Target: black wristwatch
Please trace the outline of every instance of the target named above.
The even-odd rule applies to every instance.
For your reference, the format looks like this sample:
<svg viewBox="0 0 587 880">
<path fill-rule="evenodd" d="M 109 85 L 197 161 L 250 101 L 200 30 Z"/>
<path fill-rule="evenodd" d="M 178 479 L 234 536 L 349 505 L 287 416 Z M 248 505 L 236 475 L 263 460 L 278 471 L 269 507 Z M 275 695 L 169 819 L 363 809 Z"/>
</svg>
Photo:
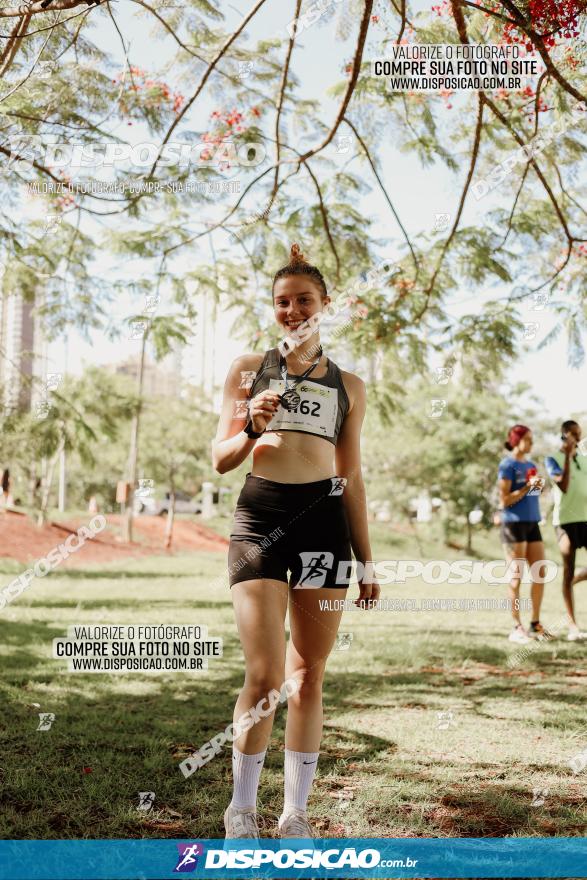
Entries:
<svg viewBox="0 0 587 880">
<path fill-rule="evenodd" d="M 252 425 L 252 420 L 249 420 L 243 429 L 243 430 L 250 438 L 255 439 L 260 438 L 265 431 L 259 432 L 254 432 Z"/>
</svg>

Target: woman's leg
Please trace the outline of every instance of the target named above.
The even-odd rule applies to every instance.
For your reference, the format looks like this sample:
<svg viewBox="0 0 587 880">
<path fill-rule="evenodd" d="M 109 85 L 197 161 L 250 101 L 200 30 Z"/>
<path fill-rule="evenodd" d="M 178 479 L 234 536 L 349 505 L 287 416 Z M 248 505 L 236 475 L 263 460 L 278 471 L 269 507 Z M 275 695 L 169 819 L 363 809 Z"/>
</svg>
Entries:
<svg viewBox="0 0 587 880">
<path fill-rule="evenodd" d="M 285 620 L 288 598 L 288 585 L 284 582 L 267 579 L 259 579 L 234 584 L 232 588 L 232 598 L 239 635 L 245 658 L 245 680 L 235 706 L 234 721 L 267 697 L 271 689 L 280 690 L 284 681 L 286 640 L 285 633 Z M 257 723 L 235 740 L 235 744 L 241 753 L 254 754 L 266 748 L 273 724 L 273 712 Z"/>
<path fill-rule="evenodd" d="M 559 548 L 562 556 L 563 566 L 563 575 L 562 590 L 564 603 L 569 619 L 571 627 L 577 628 L 574 611 L 574 606 L 573 585 L 575 569 L 575 557 L 576 553 L 575 549 L 572 545 L 569 536 L 564 532 L 559 539 Z"/>
<path fill-rule="evenodd" d="M 537 623 L 540 618 L 540 612 L 544 591 L 544 579 L 546 572 L 546 565 L 537 565 L 536 570 L 532 570 L 532 564 L 542 562 L 545 558 L 544 549 L 544 545 L 542 541 L 533 541 L 527 543 L 526 552 L 526 558 L 532 574 L 543 580 L 533 580 L 531 587 L 532 617 L 531 622 Z"/>
<path fill-rule="evenodd" d="M 285 800 L 283 818 L 293 809 L 305 811 L 308 797 L 316 769 L 323 724 L 322 685 L 326 662 L 335 641 L 343 609 L 332 610 L 320 609 L 320 601 L 345 599 L 346 591 L 336 588 L 321 588 L 312 590 L 291 590 L 289 607 L 290 635 L 286 656 L 286 677 L 296 679 L 299 689 L 289 697 L 285 741 Z"/>
<path fill-rule="evenodd" d="M 504 553 L 507 562 L 511 563 L 511 578 L 508 589 L 508 597 L 511 603 L 511 611 L 515 626 L 522 625 L 520 614 L 520 587 L 524 566 L 524 560 L 526 557 L 527 542 L 520 542 L 516 543 L 504 543 Z"/>
<path fill-rule="evenodd" d="M 245 713 L 258 707 L 263 713 L 251 727 L 234 740 L 232 760 L 233 772 L 233 797 L 224 818 L 228 837 L 249 837 L 254 823 L 245 813 L 256 810 L 257 790 L 273 723 L 274 711 L 268 712 L 269 706 L 267 700 L 272 690 L 279 691 L 284 683 L 285 651 L 285 629 L 284 624 L 288 598 L 288 585 L 284 582 L 268 579 L 257 579 L 234 584 L 231 591 L 238 630 L 245 659 L 245 681 L 236 703 L 233 717 L 235 725 Z"/>
</svg>

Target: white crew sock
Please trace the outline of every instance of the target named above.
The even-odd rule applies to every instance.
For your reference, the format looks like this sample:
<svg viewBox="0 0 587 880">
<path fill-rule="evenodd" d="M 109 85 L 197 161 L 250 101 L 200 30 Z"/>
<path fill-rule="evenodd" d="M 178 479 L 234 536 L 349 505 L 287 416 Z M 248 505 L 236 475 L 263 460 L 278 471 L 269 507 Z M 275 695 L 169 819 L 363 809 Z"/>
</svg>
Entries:
<svg viewBox="0 0 587 880">
<path fill-rule="evenodd" d="M 292 751 L 286 748 L 284 764 L 285 790 L 283 817 L 293 808 L 306 811 L 308 798 L 316 770 L 319 753 L 308 753 Z"/>
<path fill-rule="evenodd" d="M 233 745 L 233 755 L 232 759 L 233 769 L 233 794 L 230 806 L 237 808 L 251 808 L 256 809 L 257 793 L 260 776 L 266 754 L 266 750 L 257 754 L 249 755 L 241 752 Z"/>
</svg>

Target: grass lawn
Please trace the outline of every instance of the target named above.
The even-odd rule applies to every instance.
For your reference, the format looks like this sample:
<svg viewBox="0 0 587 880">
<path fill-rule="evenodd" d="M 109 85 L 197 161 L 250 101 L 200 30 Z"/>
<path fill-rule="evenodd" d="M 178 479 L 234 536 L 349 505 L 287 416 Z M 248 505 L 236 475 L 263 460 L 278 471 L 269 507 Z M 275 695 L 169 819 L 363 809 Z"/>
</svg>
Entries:
<svg viewBox="0 0 587 880">
<path fill-rule="evenodd" d="M 230 795 L 230 753 L 227 749 L 186 781 L 177 766 L 181 760 L 230 723 L 234 701 L 243 679 L 243 659 L 234 624 L 223 553 L 146 558 L 100 570 L 58 570 L 33 584 L 0 613 L 3 806 L 0 833 L 1 838 L 211 838 L 223 836 L 222 814 Z M 509 611 L 355 611 L 345 611 L 340 631 L 354 634 L 350 649 L 333 651 L 327 671 L 323 747 L 309 811 L 320 836 L 424 836 L 441 837 L 586 835 L 585 772 L 575 775 L 566 762 L 586 748 L 585 699 L 587 643 L 569 643 L 562 639 L 538 647 L 514 669 L 507 665 L 508 654 L 517 649 L 505 639 L 510 627 Z M 64 661 L 51 659 L 51 642 L 71 624 L 203 624 L 224 640 L 224 655 L 203 672 L 100 674 L 67 673 Z M 280 705 L 260 787 L 260 808 L 267 834 L 272 835 L 282 804 L 283 736 L 286 708 Z M 506 586 L 429 585 L 416 581 L 382 588 L 385 597 L 438 598 L 505 598 Z M 375 559 L 421 558 L 413 537 L 392 533 L 386 524 L 372 526 Z M 464 558 L 435 536 L 419 538 L 425 559 Z M 562 617 L 559 577 L 546 590 L 543 620 L 547 624 Z M 474 539 L 480 559 L 502 558 L 495 532 Z M 154 807 L 147 814 L 137 811 L 138 791 L 155 791 Z M 587 626 L 587 583 L 577 587 L 579 619 Z M 0 559 L 0 583 L 3 587 L 21 567 Z M 37 731 L 39 711 L 57 716 L 49 731 Z M 549 558 L 559 561 L 549 526 L 545 526 Z M 226 532 L 230 520 L 220 519 L 213 525 Z"/>
</svg>

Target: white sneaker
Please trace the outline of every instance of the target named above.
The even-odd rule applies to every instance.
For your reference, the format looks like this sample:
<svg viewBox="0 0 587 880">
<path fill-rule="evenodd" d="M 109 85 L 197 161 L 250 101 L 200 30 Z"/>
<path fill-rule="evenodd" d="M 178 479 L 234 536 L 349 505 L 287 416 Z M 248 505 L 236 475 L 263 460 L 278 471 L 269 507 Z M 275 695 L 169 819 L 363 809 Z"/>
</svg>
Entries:
<svg viewBox="0 0 587 880">
<path fill-rule="evenodd" d="M 286 816 L 282 815 L 279 820 L 278 825 L 279 834 L 281 838 L 298 838 L 303 839 L 314 838 L 315 836 L 309 823 L 306 812 L 298 809 L 292 809 Z"/>
<path fill-rule="evenodd" d="M 257 823 L 257 815 L 255 810 L 251 808 L 235 808 L 229 805 L 224 814 L 224 823 L 226 832 L 225 839 L 250 838 L 259 838 L 259 829 Z"/>
<path fill-rule="evenodd" d="M 509 641 L 514 642 L 520 644 L 527 644 L 533 641 L 532 640 L 522 625 L 517 625 L 510 633 L 509 637 Z"/>
<path fill-rule="evenodd" d="M 582 631 L 577 628 L 573 628 L 568 631 L 567 640 L 570 641 L 580 641 L 587 640 L 587 632 Z"/>
<path fill-rule="evenodd" d="M 541 623 L 539 623 L 534 626 L 531 624 L 530 628 L 527 632 L 528 636 L 532 639 L 540 641 L 548 641 L 555 640 L 556 636 L 552 633 L 545 629 Z"/>
</svg>

